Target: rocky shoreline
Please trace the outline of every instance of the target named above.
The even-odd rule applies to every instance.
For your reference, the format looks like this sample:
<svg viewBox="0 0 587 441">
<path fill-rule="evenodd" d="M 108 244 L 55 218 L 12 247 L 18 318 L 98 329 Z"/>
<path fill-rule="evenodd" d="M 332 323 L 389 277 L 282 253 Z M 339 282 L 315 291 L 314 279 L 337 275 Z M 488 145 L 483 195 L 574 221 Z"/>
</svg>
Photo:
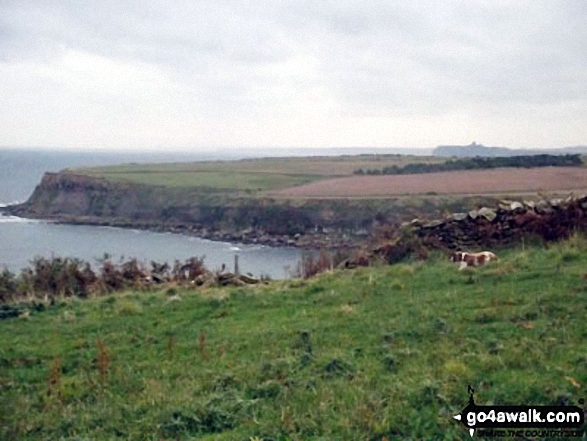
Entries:
<svg viewBox="0 0 587 441">
<path fill-rule="evenodd" d="M 0 207 L 0 213 L 31 219 L 45 220 L 60 224 L 103 226 L 122 228 L 144 230 L 155 232 L 165 232 L 196 237 L 203 239 L 216 241 L 247 244 L 255 244 L 276 247 L 293 247 L 306 250 L 315 250 L 323 248 L 330 249 L 347 249 L 356 247 L 366 238 L 362 236 L 352 236 L 346 233 L 325 231 L 291 235 L 276 235 L 252 228 L 237 231 L 226 229 L 212 228 L 197 224 L 174 222 L 164 222 L 153 220 L 146 220 L 134 221 L 125 219 L 90 216 L 60 215 L 44 215 L 38 216 L 29 212 L 21 205 Z"/>
<path fill-rule="evenodd" d="M 396 217 L 394 205 L 377 201 L 373 202 L 353 201 L 288 201 L 249 197 L 237 194 L 207 192 L 196 188 L 180 188 L 111 182 L 104 179 L 64 171 L 57 173 L 46 173 L 26 202 L 5 207 L 3 212 L 24 218 L 47 220 L 60 223 L 118 227 L 183 234 L 210 240 L 281 247 L 285 246 L 306 249 L 330 249 L 355 247 L 364 242 L 376 218 Z"/>
<path fill-rule="evenodd" d="M 334 199 L 330 200 L 284 200 L 265 197 L 250 197 L 240 194 L 216 193 L 194 188 L 181 188 L 112 182 L 104 179 L 64 171 L 57 173 L 46 173 L 26 202 L 5 207 L 4 212 L 24 218 L 49 220 L 57 223 L 106 226 L 183 234 L 216 241 L 307 249 L 334 249 L 355 248 L 365 244 L 374 230 L 385 225 L 395 225 L 427 212 L 431 213 L 454 207 L 452 201 L 423 200 L 412 203 L 393 200 Z M 471 205 L 473 201 L 457 201 L 456 206 Z"/>
</svg>

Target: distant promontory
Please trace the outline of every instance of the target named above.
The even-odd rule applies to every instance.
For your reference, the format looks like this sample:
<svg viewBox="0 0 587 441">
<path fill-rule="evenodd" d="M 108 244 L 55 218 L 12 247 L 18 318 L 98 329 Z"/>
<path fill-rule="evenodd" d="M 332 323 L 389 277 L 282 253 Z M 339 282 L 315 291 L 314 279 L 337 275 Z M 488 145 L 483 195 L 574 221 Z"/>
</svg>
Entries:
<svg viewBox="0 0 587 441">
<path fill-rule="evenodd" d="M 579 146 L 545 149 L 539 149 L 535 148 L 529 149 L 502 147 L 486 146 L 474 142 L 468 145 L 443 145 L 436 147 L 433 151 L 433 156 L 446 157 L 490 157 L 511 156 L 530 155 L 547 154 L 554 155 L 577 154 L 587 154 L 587 146 Z"/>
</svg>

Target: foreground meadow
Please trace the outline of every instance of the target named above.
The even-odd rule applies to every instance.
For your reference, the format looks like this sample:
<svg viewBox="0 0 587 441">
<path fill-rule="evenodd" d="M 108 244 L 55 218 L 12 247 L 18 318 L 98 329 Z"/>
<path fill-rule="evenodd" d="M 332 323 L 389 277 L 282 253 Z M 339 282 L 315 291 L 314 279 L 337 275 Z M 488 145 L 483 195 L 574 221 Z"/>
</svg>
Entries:
<svg viewBox="0 0 587 441">
<path fill-rule="evenodd" d="M 178 288 L 82 300 L 62 299 L 52 306 L 33 308 L 28 316 L 0 321 L 0 439 L 122 439 L 297 440 L 470 439 L 464 427 L 451 418 L 467 404 L 467 384 L 475 387 L 477 404 L 575 404 L 587 394 L 587 241 L 577 237 L 549 248 L 501 251 L 499 263 L 473 271 L 460 272 L 440 254 L 427 261 L 327 273 L 312 279 L 277 282 L 254 288 L 229 288 L 200 291 Z"/>
</svg>

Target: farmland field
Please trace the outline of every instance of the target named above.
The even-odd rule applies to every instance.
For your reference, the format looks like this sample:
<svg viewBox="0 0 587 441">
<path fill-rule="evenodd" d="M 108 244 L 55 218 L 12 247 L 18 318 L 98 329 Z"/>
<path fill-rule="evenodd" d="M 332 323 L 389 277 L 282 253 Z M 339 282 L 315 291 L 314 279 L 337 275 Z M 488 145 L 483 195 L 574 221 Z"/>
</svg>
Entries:
<svg viewBox="0 0 587 441">
<path fill-rule="evenodd" d="M 523 169 L 509 168 L 485 170 L 459 171 L 411 175 L 357 176 L 329 179 L 272 192 L 272 196 L 303 198 L 324 198 L 365 197 L 372 196 L 379 197 L 405 195 L 464 194 L 488 194 L 521 193 L 544 191 L 587 190 L 587 168 L 579 167 L 544 167 L 546 168 Z"/>
<path fill-rule="evenodd" d="M 515 198 L 564 197 L 570 193 L 587 191 L 587 167 L 510 168 L 483 170 L 472 170 L 406 175 L 362 175 L 353 173 L 360 169 L 371 171 L 414 163 L 446 161 L 442 158 L 392 155 L 360 155 L 333 157 L 277 158 L 166 164 L 130 164 L 69 170 L 46 176 L 27 202 L 13 211 L 14 216 L 57 219 L 67 222 L 104 224 L 108 225 L 176 231 L 176 225 L 183 231 L 213 240 L 246 241 L 268 245 L 283 244 L 299 244 L 304 247 L 345 246 L 371 232 L 376 223 L 399 223 L 419 217 L 436 217 L 445 212 L 461 212 L 495 204 L 503 197 Z"/>
<path fill-rule="evenodd" d="M 392 155 L 357 155 L 359 156 L 274 158 L 250 159 L 235 161 L 219 161 L 169 164 L 128 164 L 117 166 L 98 167 L 73 170 L 77 173 L 103 178 L 115 182 L 126 182 L 173 187 L 192 187 L 223 191 L 229 190 L 238 191 L 259 191 L 285 188 L 334 177 L 352 176 L 354 171 L 360 168 L 381 168 L 393 165 L 401 166 L 416 162 L 444 162 L 444 158 Z"/>
<path fill-rule="evenodd" d="M 488 195 L 587 190 L 587 168 L 579 167 L 507 168 L 483 170 L 470 170 L 404 175 L 356 175 L 352 173 L 359 169 L 380 169 L 393 165 L 400 166 L 416 162 L 443 162 L 445 158 L 390 155 L 361 155 L 355 156 L 288 158 L 273 158 L 169 164 L 136 164 L 78 169 L 72 172 L 106 179 L 112 182 L 131 183 L 178 188 L 195 188 L 201 191 L 227 193 L 263 197 L 292 198 L 381 198 L 405 195 Z"/>
</svg>

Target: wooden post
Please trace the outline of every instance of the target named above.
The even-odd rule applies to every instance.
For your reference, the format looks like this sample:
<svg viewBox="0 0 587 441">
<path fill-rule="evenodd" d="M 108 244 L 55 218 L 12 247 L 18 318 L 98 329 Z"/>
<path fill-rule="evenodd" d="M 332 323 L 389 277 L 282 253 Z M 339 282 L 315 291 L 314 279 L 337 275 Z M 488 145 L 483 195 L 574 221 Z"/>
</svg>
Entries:
<svg viewBox="0 0 587 441">
<path fill-rule="evenodd" d="M 234 259 L 234 272 L 236 276 L 240 275 L 239 273 L 239 269 L 238 258 L 239 258 L 238 254 L 235 254 Z"/>
</svg>

